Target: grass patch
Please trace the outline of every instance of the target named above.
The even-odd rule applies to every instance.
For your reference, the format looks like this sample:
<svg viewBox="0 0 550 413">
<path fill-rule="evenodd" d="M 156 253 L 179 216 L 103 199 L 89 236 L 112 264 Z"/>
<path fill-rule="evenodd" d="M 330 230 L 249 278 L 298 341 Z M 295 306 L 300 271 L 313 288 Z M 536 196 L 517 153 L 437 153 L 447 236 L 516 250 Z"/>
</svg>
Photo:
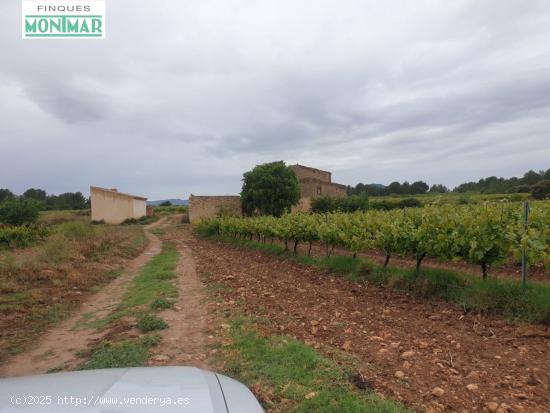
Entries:
<svg viewBox="0 0 550 413">
<path fill-rule="evenodd" d="M 158 330 L 167 329 L 168 325 L 163 319 L 153 314 L 144 314 L 138 318 L 137 326 L 141 333 L 146 333 L 151 331 Z"/>
<path fill-rule="evenodd" d="M 231 287 L 223 283 L 219 282 L 209 284 L 206 286 L 206 290 L 210 293 L 227 293 L 232 291 Z"/>
<path fill-rule="evenodd" d="M 162 297 L 159 297 L 154 300 L 151 304 L 151 309 L 156 310 L 169 309 L 174 307 L 174 301 L 172 300 L 168 300 Z"/>
<path fill-rule="evenodd" d="M 136 277 L 133 284 L 124 297 L 121 303 L 121 310 L 128 310 L 141 305 L 150 305 L 155 299 L 169 297 L 173 298 L 177 296 L 177 289 L 169 280 L 176 277 L 175 271 L 177 264 L 179 254 L 173 244 L 164 244 L 161 252 L 147 263 L 143 268 L 140 275 Z"/>
<path fill-rule="evenodd" d="M 457 303 L 466 311 L 472 311 L 483 314 L 503 316 L 510 319 L 550 325 L 550 286 L 528 283 L 524 289 L 518 281 L 490 278 L 485 280 L 473 276 L 440 269 L 424 268 L 419 275 L 413 270 L 408 270 L 390 267 L 386 269 L 374 266 L 371 273 L 366 275 L 368 280 L 391 287 L 412 292 L 416 295 L 425 298 L 435 298 Z"/>
<path fill-rule="evenodd" d="M 149 357 L 149 349 L 153 346 L 158 344 L 159 340 L 158 336 L 146 336 L 137 341 L 131 341 L 129 340 L 118 343 L 104 342 L 99 347 L 92 355 L 89 361 L 82 366 L 81 370 L 109 368 L 136 367 L 143 366 Z"/>
<path fill-rule="evenodd" d="M 338 413 L 342 412 L 351 413 L 375 412 L 384 413 L 396 413 L 409 412 L 405 408 L 392 401 L 382 400 L 371 392 L 358 390 L 348 380 L 350 372 L 336 362 L 325 358 L 313 349 L 299 341 L 282 336 L 263 337 L 248 327 L 243 320 L 233 321 L 230 332 L 233 343 L 227 351 L 225 363 L 231 374 L 256 390 L 260 399 L 266 408 L 275 411 L 310 413 Z M 263 389 L 269 389 L 265 392 L 270 397 L 262 397 Z"/>
<path fill-rule="evenodd" d="M 456 303 L 466 311 L 471 311 L 483 314 L 502 316 L 509 319 L 550 325 L 550 286 L 533 283 L 528 283 L 524 289 L 519 281 L 490 278 L 485 280 L 474 276 L 444 269 L 424 268 L 418 273 L 413 269 L 390 267 L 385 268 L 363 259 L 346 256 L 335 256 L 319 258 L 289 252 L 279 245 L 265 244 L 257 241 L 237 239 L 226 237 L 214 237 L 242 247 L 266 252 L 270 254 L 304 264 L 331 270 L 353 281 L 367 281 L 410 292 L 425 299 L 440 299 Z"/>
<path fill-rule="evenodd" d="M 163 236 L 165 234 L 165 230 L 163 228 L 155 227 L 157 228 L 153 228 L 151 231 L 154 235 L 161 236 Z"/>
<path fill-rule="evenodd" d="M 134 279 L 132 284 L 124 296 L 116 311 L 105 318 L 89 322 L 87 326 L 99 328 L 103 327 L 119 319 L 124 316 L 131 316 L 140 317 L 147 313 L 155 302 L 160 299 L 166 300 L 172 298 L 176 298 L 178 294 L 177 288 L 172 284 L 171 280 L 176 277 L 175 269 L 176 269 L 179 254 L 174 245 L 168 243 L 163 245 L 162 251 L 148 262 L 142 269 L 139 275 Z"/>
<path fill-rule="evenodd" d="M 109 279 L 113 280 L 119 277 L 124 271 L 124 267 L 120 267 L 120 268 L 113 270 L 109 271 L 106 275 L 110 278 Z"/>
<path fill-rule="evenodd" d="M 45 325 L 55 324 L 59 322 L 63 319 L 68 315 L 68 311 L 64 304 L 60 303 L 58 303 L 42 308 L 38 307 L 34 309 L 30 316 L 32 320 L 41 323 Z"/>
</svg>

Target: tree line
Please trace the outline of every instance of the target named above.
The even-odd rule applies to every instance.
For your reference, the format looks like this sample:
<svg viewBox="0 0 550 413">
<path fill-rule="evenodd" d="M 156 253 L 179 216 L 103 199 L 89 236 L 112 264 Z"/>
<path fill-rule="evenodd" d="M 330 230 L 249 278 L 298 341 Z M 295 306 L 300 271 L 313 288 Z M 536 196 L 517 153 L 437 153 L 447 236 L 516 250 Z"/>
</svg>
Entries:
<svg viewBox="0 0 550 413">
<path fill-rule="evenodd" d="M 35 188 L 31 188 L 25 191 L 22 195 L 18 196 L 8 189 L 0 189 L 0 203 L 10 200 L 28 201 L 34 203 L 39 210 L 78 210 L 90 208 L 89 200 L 80 192 L 68 192 L 57 195 L 49 194 L 44 190 Z"/>
<path fill-rule="evenodd" d="M 451 190 L 443 184 L 436 184 L 429 186 L 425 181 L 416 181 L 411 184 L 407 181 L 402 183 L 395 181 L 386 186 L 378 184 L 368 184 L 360 183 L 354 186 L 347 186 L 348 195 L 356 195 L 364 193 L 370 196 L 401 195 L 416 195 L 430 193 L 446 193 L 451 192 L 460 193 L 473 192 L 489 194 L 496 193 L 532 193 L 537 191 L 538 187 L 547 187 L 550 183 L 550 169 L 537 171 L 531 170 L 527 172 L 521 177 L 504 178 L 493 176 L 483 178 L 476 182 L 470 182 L 462 183 Z"/>
</svg>

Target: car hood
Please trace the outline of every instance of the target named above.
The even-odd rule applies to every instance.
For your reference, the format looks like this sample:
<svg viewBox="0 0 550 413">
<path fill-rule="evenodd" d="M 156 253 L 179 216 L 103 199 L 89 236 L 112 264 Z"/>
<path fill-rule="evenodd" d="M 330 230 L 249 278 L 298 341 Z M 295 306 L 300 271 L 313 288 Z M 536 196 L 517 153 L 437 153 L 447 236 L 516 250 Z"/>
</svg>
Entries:
<svg viewBox="0 0 550 413">
<path fill-rule="evenodd" d="M 49 374 L 0 380 L 0 412 L 33 412 L 50 413 L 64 411 L 120 413 L 172 412 L 215 413 L 257 413 L 263 411 L 250 391 L 242 384 L 227 377 L 193 367 L 148 367 L 141 368 L 106 369 Z"/>
</svg>

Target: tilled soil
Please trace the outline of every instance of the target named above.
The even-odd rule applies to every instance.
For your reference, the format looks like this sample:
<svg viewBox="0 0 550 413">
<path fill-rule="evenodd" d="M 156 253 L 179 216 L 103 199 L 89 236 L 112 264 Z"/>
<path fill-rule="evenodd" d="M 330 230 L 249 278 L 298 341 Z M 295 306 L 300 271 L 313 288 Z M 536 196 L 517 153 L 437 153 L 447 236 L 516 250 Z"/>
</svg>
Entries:
<svg viewBox="0 0 550 413">
<path fill-rule="evenodd" d="M 548 327 L 531 325 L 513 325 L 499 319 L 463 313 L 458 307 L 442 302 L 422 301 L 408 295 L 367 284 L 352 282 L 323 270 L 274 257 L 266 253 L 241 249 L 226 243 L 193 237 L 187 244 L 192 247 L 198 274 L 208 274 L 208 282 L 225 284 L 231 288 L 223 293 L 227 301 L 240 301 L 248 314 L 268 317 L 271 331 L 293 336 L 323 351 L 330 349 L 347 351 L 361 361 L 361 366 L 372 365 L 367 371 L 362 371 L 377 392 L 399 400 L 417 411 L 473 412 L 477 411 L 550 413 L 550 331 Z"/>
</svg>

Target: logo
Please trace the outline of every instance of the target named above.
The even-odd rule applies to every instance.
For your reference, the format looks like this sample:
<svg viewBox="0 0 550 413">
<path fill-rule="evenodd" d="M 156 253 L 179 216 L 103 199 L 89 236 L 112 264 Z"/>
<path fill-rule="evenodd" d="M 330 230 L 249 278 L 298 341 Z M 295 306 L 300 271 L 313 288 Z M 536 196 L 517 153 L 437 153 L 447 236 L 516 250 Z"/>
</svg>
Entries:
<svg viewBox="0 0 550 413">
<path fill-rule="evenodd" d="M 65 38 L 92 39 L 105 39 L 105 0 L 22 0 L 22 39 L 41 39 L 48 38 L 61 39 Z"/>
</svg>

